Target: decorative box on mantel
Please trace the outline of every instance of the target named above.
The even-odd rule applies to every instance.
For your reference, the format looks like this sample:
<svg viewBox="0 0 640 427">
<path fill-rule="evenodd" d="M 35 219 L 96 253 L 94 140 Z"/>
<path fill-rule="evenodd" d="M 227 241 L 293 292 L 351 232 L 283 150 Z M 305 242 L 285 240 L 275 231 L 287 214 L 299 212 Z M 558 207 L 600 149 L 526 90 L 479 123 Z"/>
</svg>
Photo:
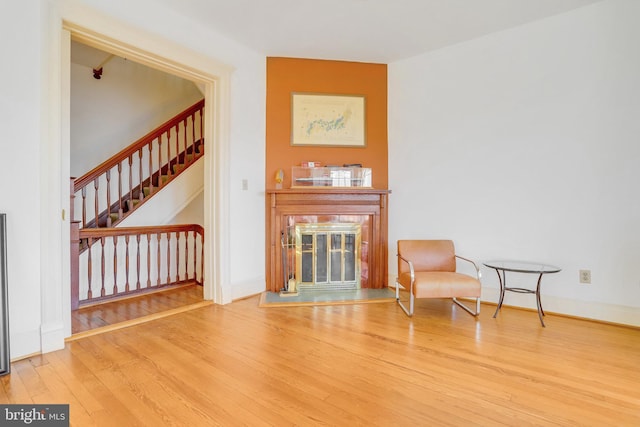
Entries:
<svg viewBox="0 0 640 427">
<path fill-rule="evenodd" d="M 358 288 L 383 288 L 388 286 L 387 268 L 388 249 L 387 234 L 388 214 L 387 205 L 389 190 L 355 187 L 347 188 L 324 187 L 320 188 L 299 188 L 266 190 L 266 287 L 268 291 L 279 292 L 294 280 L 303 287 L 334 288 L 338 289 L 355 282 Z M 353 270 L 344 265 L 355 256 L 358 261 L 354 264 L 360 280 L 345 280 L 345 270 L 349 275 Z M 300 274 L 301 257 L 308 257 L 310 253 L 317 257 L 306 263 L 313 270 Z M 357 229 L 357 235 L 351 236 L 351 229 Z M 300 243 L 300 234 L 308 241 Z M 354 241 L 358 245 L 356 250 L 352 250 Z M 310 284 L 311 276 L 315 279 Z M 310 223 L 318 225 L 309 227 Z"/>
<path fill-rule="evenodd" d="M 371 188 L 372 184 L 372 173 L 370 168 L 354 167 L 292 167 L 291 184 L 293 188 L 302 187 L 308 188 L 311 187 L 344 187 Z"/>
</svg>

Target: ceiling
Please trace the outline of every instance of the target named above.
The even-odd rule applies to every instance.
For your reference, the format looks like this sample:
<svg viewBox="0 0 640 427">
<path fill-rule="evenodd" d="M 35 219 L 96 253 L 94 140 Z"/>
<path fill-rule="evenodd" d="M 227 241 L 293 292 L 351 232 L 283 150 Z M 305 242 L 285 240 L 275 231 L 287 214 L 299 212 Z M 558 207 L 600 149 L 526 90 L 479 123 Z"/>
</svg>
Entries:
<svg viewBox="0 0 640 427">
<path fill-rule="evenodd" d="M 111 54 L 75 41 L 71 41 L 71 55 L 70 59 L 71 63 L 82 65 L 93 69 L 98 68 L 106 62 L 110 61 Z"/>
<path fill-rule="evenodd" d="M 206 26 L 266 56 L 276 56 L 388 63 L 565 12 L 601 0 L 155 0 L 172 10 Z"/>
</svg>

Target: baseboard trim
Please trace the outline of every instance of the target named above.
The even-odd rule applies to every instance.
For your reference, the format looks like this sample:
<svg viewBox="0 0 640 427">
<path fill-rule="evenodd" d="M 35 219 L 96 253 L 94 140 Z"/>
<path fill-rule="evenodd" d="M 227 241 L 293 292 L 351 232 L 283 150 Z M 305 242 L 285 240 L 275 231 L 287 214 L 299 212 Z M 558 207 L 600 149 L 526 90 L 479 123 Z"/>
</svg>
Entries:
<svg viewBox="0 0 640 427">
<path fill-rule="evenodd" d="M 541 294 L 542 304 L 545 313 L 576 319 L 593 321 L 605 324 L 630 327 L 636 329 L 640 329 L 640 307 L 635 307 L 578 300 Z M 502 306 L 519 309 L 537 311 L 535 297 L 532 295 L 507 292 Z M 499 289 L 483 287 L 481 300 L 483 304 L 497 305 L 499 298 Z M 395 289 L 395 276 L 389 278 L 390 288 Z"/>
<path fill-rule="evenodd" d="M 242 282 L 236 282 L 231 284 L 230 289 L 232 294 L 231 297 L 231 302 L 238 300 L 245 299 L 252 296 L 263 293 L 265 289 L 265 277 L 260 277 L 251 280 L 247 280 Z"/>
<path fill-rule="evenodd" d="M 640 308 L 596 302 L 581 301 L 573 299 L 541 294 L 542 305 L 545 313 L 550 313 L 578 319 L 591 320 L 614 325 L 635 327 L 640 329 Z M 535 296 L 531 295 L 506 292 L 504 306 L 519 308 L 537 310 L 535 300 Z M 482 288 L 482 301 L 496 303 L 499 298 L 499 289 L 495 288 Z"/>
<path fill-rule="evenodd" d="M 41 352 L 46 353 L 62 349 L 64 348 L 65 342 L 64 326 L 63 322 L 54 322 L 56 323 L 42 324 L 40 333 L 41 337 Z"/>
<path fill-rule="evenodd" d="M 32 330 L 25 331 L 18 333 L 10 334 L 10 353 L 11 361 L 23 359 L 34 355 L 41 354 L 41 331 L 37 328 Z M 17 355 L 14 357 L 11 355 Z"/>
</svg>

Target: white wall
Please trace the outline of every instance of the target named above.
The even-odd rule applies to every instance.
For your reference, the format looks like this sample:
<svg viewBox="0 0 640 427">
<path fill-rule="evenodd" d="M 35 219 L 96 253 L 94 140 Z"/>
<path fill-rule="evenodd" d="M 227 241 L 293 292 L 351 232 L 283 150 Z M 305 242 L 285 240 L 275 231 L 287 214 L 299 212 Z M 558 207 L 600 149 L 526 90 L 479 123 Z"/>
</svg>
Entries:
<svg viewBox="0 0 640 427">
<path fill-rule="evenodd" d="M 640 325 L 640 200 L 636 197 L 640 180 L 640 77 L 640 26 L 640 2 L 629 0 L 609 0 L 547 19 L 398 62 L 389 65 L 389 170 L 392 193 L 390 201 L 390 254 L 394 255 L 397 238 L 453 238 L 459 252 L 481 261 L 496 258 L 534 260 L 559 265 L 563 271 L 543 278 L 543 306 L 549 311 Z M 497 281 L 495 271 L 484 269 L 483 300 L 497 301 Z M 506 296 L 506 304 L 535 307 L 533 296 L 512 294 Z M 579 269 L 591 269 L 592 284 L 579 284 Z M 390 272 L 398 271 L 394 257 L 390 255 Z M 517 279 L 533 281 L 532 276 Z"/>
<path fill-rule="evenodd" d="M 125 227 L 148 226 L 163 224 L 178 224 L 174 221 L 177 217 L 197 219 L 195 213 L 186 212 L 180 215 L 196 198 L 202 198 L 204 167 L 204 158 L 201 157 L 175 178 L 165 187 L 153 190 L 158 192 L 140 206 L 129 216 L 122 221 L 118 226 Z M 192 222 L 202 225 L 202 213 L 200 213 L 200 222 L 196 221 Z M 197 209 L 197 205 L 190 209 Z"/>
<path fill-rule="evenodd" d="M 230 283 L 222 284 L 228 292 L 225 301 L 263 291 L 265 287 L 264 266 L 264 168 L 265 161 L 264 142 L 265 116 L 265 57 L 219 34 L 212 28 L 186 19 L 175 12 L 164 8 L 151 0 L 139 0 L 134 3 L 123 0 L 105 2 L 98 0 L 83 0 L 79 2 L 71 0 L 62 2 L 69 6 L 64 9 L 75 16 L 78 2 L 89 6 L 127 26 L 135 33 L 146 32 L 169 41 L 162 49 L 170 51 L 176 48 L 214 59 L 233 67 L 229 97 L 230 106 L 229 127 L 230 152 L 226 180 L 224 185 L 228 186 L 228 199 L 223 201 L 228 210 L 229 227 L 217 232 L 229 233 L 231 243 L 227 250 L 230 264 L 221 268 L 228 268 Z M 242 179 L 248 179 L 249 189 L 243 192 L 241 184 Z M 107 34 L 115 38 L 123 38 L 121 34 Z M 209 230 L 207 236 L 217 237 Z M 252 242 L 250 246 L 240 242 Z"/>
<path fill-rule="evenodd" d="M 231 208 L 230 219 L 230 272 L 232 279 L 232 298 L 237 299 L 265 291 L 266 285 L 264 266 L 265 254 L 265 169 L 266 83 L 266 58 L 262 57 L 259 64 L 253 64 L 236 70 L 232 77 L 232 91 L 241 91 L 241 95 L 232 98 L 231 152 L 230 175 L 230 197 L 229 204 Z M 259 65 L 263 80 L 254 79 L 250 77 L 255 71 L 253 67 Z M 243 190 L 242 180 L 247 180 L 247 190 Z"/>
<path fill-rule="evenodd" d="M 201 190 L 183 209 L 168 222 L 170 224 L 198 224 L 202 226 L 204 222 L 203 216 L 204 210 L 204 196 Z"/>
<path fill-rule="evenodd" d="M 226 182 L 228 175 L 220 184 L 229 186 L 221 208 L 232 221 L 227 232 L 240 241 L 258 242 L 248 250 L 231 245 L 229 259 L 244 259 L 241 267 L 237 261 L 226 267 L 230 283 L 223 283 L 226 302 L 239 290 L 246 294 L 264 290 L 264 136 L 265 58 L 216 33 L 212 29 L 192 23 L 148 1 L 48 0 L 28 1 L 10 0 L 4 2 L 0 16 L 0 50 L 16 66 L 0 67 L 0 112 L 5 119 L 0 150 L 3 166 L 0 170 L 0 211 L 8 213 L 8 258 L 11 343 L 11 358 L 63 346 L 62 335 L 63 264 L 52 248 L 59 249 L 68 235 L 68 218 L 62 219 L 61 210 L 67 208 L 63 190 L 69 186 L 61 177 L 69 175 L 68 160 L 61 159 L 59 127 L 66 94 L 61 92 L 59 54 L 62 19 L 159 55 L 189 62 L 188 66 L 199 68 L 204 64 L 225 63 L 234 69 L 228 97 L 231 105 L 229 121 L 229 141 L 231 148 L 228 167 L 235 175 L 249 179 L 249 191 L 242 191 L 240 182 Z M 41 298 L 44 289 L 51 295 Z"/>
<path fill-rule="evenodd" d="M 3 58 L 12 58 L 10 66 L 0 66 L 0 115 L 2 119 L 3 136 L 0 141 L 0 183 L 0 212 L 7 213 L 7 246 L 9 290 L 10 355 L 30 353 L 39 349 L 41 316 L 40 303 L 40 214 L 42 189 L 39 170 L 41 156 L 40 145 L 44 130 L 41 115 L 44 92 L 43 60 L 42 53 L 43 45 L 41 28 L 43 20 L 40 2 L 14 2 L 2 4 L 3 11 L 0 15 L 0 48 Z"/>
<path fill-rule="evenodd" d="M 143 136 L 158 126 L 204 97 L 193 82 L 171 75 L 120 57 L 115 57 L 104 65 L 102 78 L 98 80 L 93 77 L 93 66 L 71 63 L 71 175 L 79 177 Z"/>
</svg>

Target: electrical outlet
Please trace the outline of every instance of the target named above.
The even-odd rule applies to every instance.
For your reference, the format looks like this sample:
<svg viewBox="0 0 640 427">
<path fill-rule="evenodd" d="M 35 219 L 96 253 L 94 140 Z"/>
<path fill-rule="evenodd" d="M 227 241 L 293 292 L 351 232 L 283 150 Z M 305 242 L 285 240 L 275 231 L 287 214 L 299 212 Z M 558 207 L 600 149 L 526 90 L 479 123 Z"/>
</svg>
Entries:
<svg viewBox="0 0 640 427">
<path fill-rule="evenodd" d="M 579 270 L 579 279 L 580 283 L 585 284 L 590 284 L 591 282 L 591 271 L 589 270 Z"/>
<path fill-rule="evenodd" d="M 248 189 L 248 179 L 242 179 L 242 189 L 243 191 L 247 191 Z"/>
</svg>

